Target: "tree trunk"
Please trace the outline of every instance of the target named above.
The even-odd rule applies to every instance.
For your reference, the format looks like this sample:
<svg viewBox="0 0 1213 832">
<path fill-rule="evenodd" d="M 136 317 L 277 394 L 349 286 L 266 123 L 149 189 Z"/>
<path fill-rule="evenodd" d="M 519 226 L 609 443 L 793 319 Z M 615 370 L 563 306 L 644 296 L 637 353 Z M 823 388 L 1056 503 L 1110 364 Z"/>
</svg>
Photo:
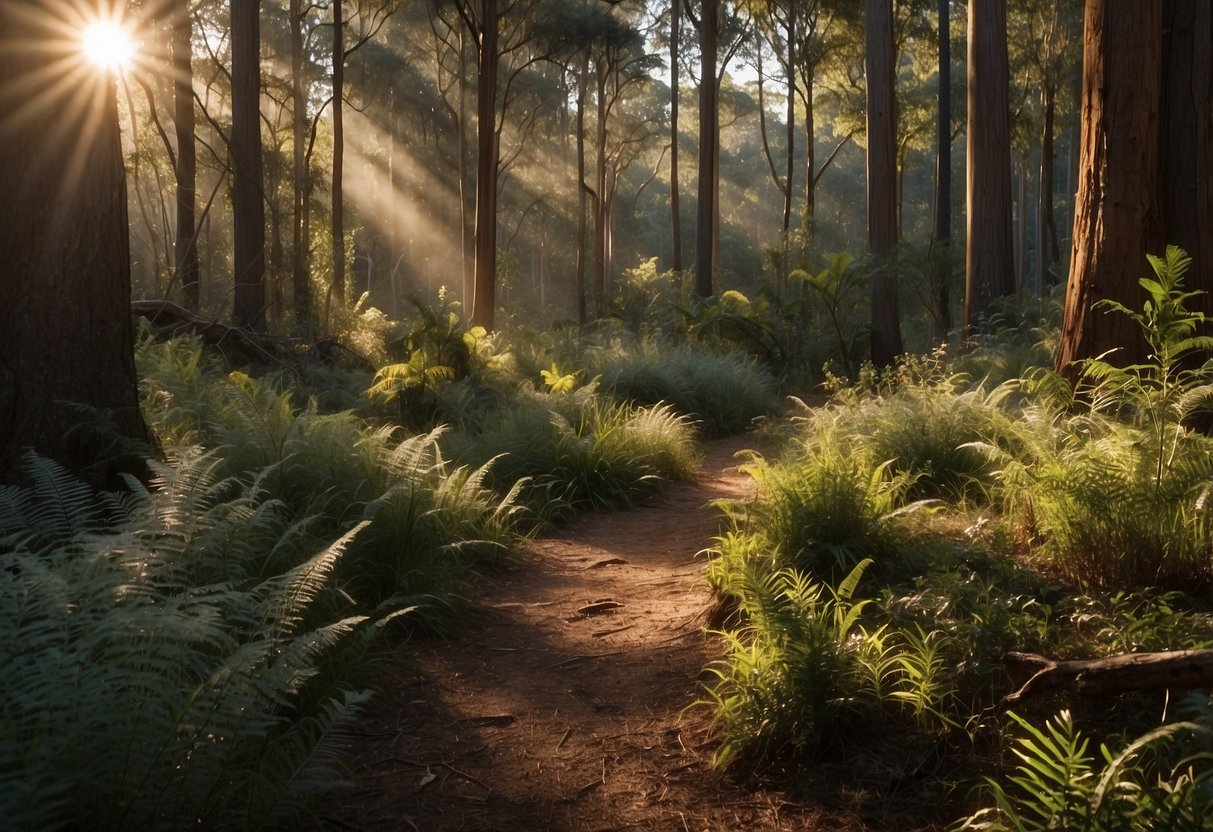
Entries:
<svg viewBox="0 0 1213 832">
<path fill-rule="evenodd" d="M 234 317 L 238 324 L 259 331 L 265 328 L 264 276 L 265 270 L 265 228 L 260 131 L 259 0 L 231 0 L 232 73 L 232 131 L 231 148 L 234 171 L 233 199 L 235 288 Z"/>
<path fill-rule="evenodd" d="M 1189 288 L 1206 292 L 1194 299 L 1194 306 L 1209 315 L 1213 313 L 1213 242 L 1213 9 L 1207 0 L 1164 0 L 1163 46 L 1164 64 L 1162 114 L 1160 125 L 1162 164 L 1162 198 L 1167 242 L 1182 246 L 1194 259 Z"/>
<path fill-rule="evenodd" d="M 866 0 L 865 27 L 865 58 L 867 98 L 867 194 L 869 247 L 876 262 L 871 284 L 871 358 L 877 367 L 888 367 L 902 351 L 897 281 L 891 270 L 891 257 L 897 236 L 896 221 L 897 202 L 896 117 L 892 0 Z"/>
<path fill-rule="evenodd" d="M 290 10 L 292 120 L 293 177 L 292 182 L 292 280 L 294 313 L 296 324 L 306 331 L 313 322 L 310 277 L 310 240 L 307 205 L 309 188 L 309 177 L 306 151 L 308 122 L 303 74 L 303 19 L 302 0 L 290 0 Z"/>
<path fill-rule="evenodd" d="M 467 114 L 468 84 L 466 68 L 466 31 L 461 29 L 459 35 L 459 67 L 458 138 L 457 147 L 458 157 L 457 168 L 459 180 L 460 216 L 460 250 L 464 313 L 470 314 L 475 293 L 474 274 L 474 253 L 472 249 L 474 234 L 471 227 L 473 211 L 469 210 L 468 177 L 468 121 Z"/>
<path fill-rule="evenodd" d="M 578 210 L 576 254 L 576 295 L 578 322 L 584 325 L 587 321 L 586 273 L 587 193 L 585 182 L 585 144 L 584 137 L 585 125 L 584 112 L 588 82 L 588 52 L 583 62 L 578 80 L 576 134 Z"/>
<path fill-rule="evenodd" d="M 177 148 L 176 159 L 176 219 L 175 260 L 176 274 L 181 283 L 185 305 L 197 310 L 200 305 L 199 268 L 197 252 L 196 209 L 196 153 L 192 63 L 192 28 L 188 0 L 178 0 L 172 23 L 172 59 L 174 71 L 174 119 Z"/>
<path fill-rule="evenodd" d="M 995 299 L 1015 293 L 1015 280 L 1013 247 L 1009 115 L 1008 99 L 1009 75 L 1006 35 L 1006 0 L 970 0 L 968 18 L 968 47 L 967 203 L 965 328 L 970 331 Z"/>
<path fill-rule="evenodd" d="M 698 165 L 695 292 L 700 298 L 712 296 L 714 269 L 713 252 L 717 212 L 715 178 L 716 149 L 719 141 L 719 128 L 717 102 L 718 0 L 704 0 L 700 20 L 701 59 L 699 109 L 699 158 Z"/>
<path fill-rule="evenodd" d="M 498 66 L 498 25 L 497 0 L 480 0 L 480 35 L 478 45 L 478 143 L 475 233 L 474 292 L 471 319 L 474 324 L 492 330 L 494 321 L 497 220 L 496 215 L 497 197 L 498 150 L 496 126 L 496 109 Z"/>
<path fill-rule="evenodd" d="M 99 415 L 119 435 L 144 442 L 149 438 L 139 411 L 131 318 L 127 199 L 114 79 L 93 67 L 78 67 L 74 43 L 63 44 L 58 4 L 47 0 L 16 0 L 0 16 L 0 154 L 0 213 L 6 220 L 0 227 L 0 446 L 0 483 L 18 481 L 17 462 L 28 448 L 87 474 L 95 483 L 110 485 L 117 471 L 139 469 L 135 458 L 117 459 L 97 422 Z M 79 73 L 77 84 L 64 87 L 50 71 L 70 66 Z M 93 414 L 73 410 L 67 401 L 93 408 Z"/>
<path fill-rule="evenodd" d="M 950 0 L 938 0 L 938 104 L 936 140 L 936 166 L 933 223 L 932 229 L 934 277 L 932 299 L 934 306 L 932 313 L 933 335 L 936 340 L 945 342 L 952 328 L 951 301 L 951 97 Z"/>
<path fill-rule="evenodd" d="M 681 0 L 671 0 L 671 27 L 670 42 L 671 92 L 670 139 L 671 144 L 670 169 L 670 202 L 672 243 L 672 267 L 674 271 L 681 272 L 683 268 L 679 181 L 679 116 Z"/>
<path fill-rule="evenodd" d="M 1047 288 L 1049 268 L 1060 260 L 1058 235 L 1053 203 L 1055 153 L 1054 130 L 1056 107 L 1056 91 L 1053 81 L 1047 81 L 1042 91 L 1042 107 L 1041 162 L 1039 179 L 1038 218 L 1038 247 L 1040 256 L 1038 266 L 1038 292 L 1043 296 Z"/>
<path fill-rule="evenodd" d="M 593 291 L 595 318 L 603 318 L 606 312 L 607 200 L 606 194 L 607 182 L 607 163 L 606 152 L 607 132 L 606 79 L 610 70 L 606 59 L 600 56 L 596 62 L 596 125 L 595 148 L 596 153 L 595 182 L 593 205 L 593 256 L 591 282 Z"/>
<path fill-rule="evenodd" d="M 1078 372 L 1074 362 L 1118 349 L 1112 360 L 1123 364 L 1143 361 L 1146 347 L 1135 323 L 1123 315 L 1106 314 L 1092 309 L 1094 302 L 1107 298 L 1139 309 L 1142 299 L 1138 281 L 1148 268 L 1145 254 L 1160 252 L 1165 244 L 1160 214 L 1158 130 L 1162 56 L 1162 0 L 1087 0 L 1085 11 L 1081 144 L 1070 273 L 1057 367 L 1074 379 Z"/>
<path fill-rule="evenodd" d="M 344 147 L 343 108 L 344 88 L 344 25 L 342 0 L 332 0 L 333 26 L 332 64 L 333 152 L 331 186 L 331 239 L 333 268 L 329 292 L 330 300 L 340 304 L 345 302 L 345 275 L 346 269 L 344 239 L 343 204 L 343 167 Z"/>
</svg>

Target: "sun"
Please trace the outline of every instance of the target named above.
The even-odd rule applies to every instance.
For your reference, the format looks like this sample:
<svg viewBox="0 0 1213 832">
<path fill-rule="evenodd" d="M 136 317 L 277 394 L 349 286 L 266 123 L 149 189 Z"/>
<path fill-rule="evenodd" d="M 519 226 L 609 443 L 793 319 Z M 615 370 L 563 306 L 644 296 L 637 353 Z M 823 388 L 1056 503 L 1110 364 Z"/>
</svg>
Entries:
<svg viewBox="0 0 1213 832">
<path fill-rule="evenodd" d="M 82 38 L 82 47 L 85 57 L 96 66 L 110 71 L 121 72 L 131 64 L 135 56 L 135 47 L 130 33 L 122 24 L 112 21 L 97 21 L 87 26 L 84 30 Z"/>
</svg>

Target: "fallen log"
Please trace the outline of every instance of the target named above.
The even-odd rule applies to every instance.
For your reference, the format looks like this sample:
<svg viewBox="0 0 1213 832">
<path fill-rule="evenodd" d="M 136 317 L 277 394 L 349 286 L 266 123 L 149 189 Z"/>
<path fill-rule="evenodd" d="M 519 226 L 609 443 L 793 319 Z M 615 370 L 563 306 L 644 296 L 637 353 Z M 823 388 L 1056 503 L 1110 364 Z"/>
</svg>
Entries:
<svg viewBox="0 0 1213 832">
<path fill-rule="evenodd" d="M 132 314 L 146 319 L 153 334 L 158 337 L 169 338 L 185 332 L 194 333 L 205 343 L 220 352 L 229 363 L 274 363 L 293 370 L 298 362 L 312 360 L 336 362 L 339 350 L 362 368 L 373 372 L 376 368 L 371 363 L 340 343 L 332 340 L 321 340 L 313 343 L 301 338 L 263 334 L 246 328 L 223 323 L 213 318 L 202 316 L 168 300 L 150 299 L 131 301 Z"/>
<path fill-rule="evenodd" d="M 1013 680 L 1026 678 L 1017 690 L 1003 698 L 1001 704 L 1003 708 L 1014 706 L 1028 697 L 1051 691 L 1065 691 L 1086 695 L 1110 695 L 1139 691 L 1172 688 L 1213 688 L 1213 649 L 1132 653 L 1091 660 L 1054 660 L 1034 654 L 1010 652 L 1003 659 Z"/>
</svg>

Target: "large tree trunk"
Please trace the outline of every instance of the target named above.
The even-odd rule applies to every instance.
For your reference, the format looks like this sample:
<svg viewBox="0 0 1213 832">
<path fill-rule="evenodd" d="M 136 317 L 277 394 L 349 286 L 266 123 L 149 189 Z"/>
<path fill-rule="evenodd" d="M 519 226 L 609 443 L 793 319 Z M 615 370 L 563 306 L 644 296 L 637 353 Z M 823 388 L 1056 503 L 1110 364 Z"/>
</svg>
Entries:
<svg viewBox="0 0 1213 832">
<path fill-rule="evenodd" d="M 970 0 L 968 22 L 968 75 L 966 288 L 964 325 L 970 331 L 995 299 L 1015 293 L 1015 282 L 1012 219 L 1008 91 L 1009 75 L 1006 36 L 1006 0 Z"/>
<path fill-rule="evenodd" d="M 176 274 L 181 283 L 186 306 L 197 310 L 200 305 L 199 268 L 197 251 L 196 210 L 196 153 L 192 63 L 192 27 L 188 0 L 177 0 L 172 23 L 172 60 L 174 72 L 174 117 L 177 148 L 176 159 L 176 219 L 175 262 Z"/>
<path fill-rule="evenodd" d="M 671 26 L 669 50 L 671 79 L 670 152 L 670 200 L 672 256 L 672 267 L 674 271 L 681 272 L 683 268 L 679 178 L 679 116 L 681 4 L 684 0 L 671 0 Z"/>
<path fill-rule="evenodd" d="M 1088 0 L 1085 9 L 1081 147 L 1070 273 L 1057 368 L 1073 377 L 1077 372 L 1074 362 L 1118 349 L 1112 360 L 1123 364 L 1143 361 L 1146 347 L 1135 323 L 1125 315 L 1105 314 L 1092 308 L 1099 299 L 1112 299 L 1134 309 L 1142 305 L 1138 281 L 1147 268 L 1146 253 L 1160 252 L 1165 244 L 1160 212 L 1158 130 L 1162 57 L 1162 0 Z"/>
<path fill-rule="evenodd" d="M 1209 315 L 1213 315 L 1213 262 L 1213 8 L 1207 0 L 1164 0 L 1163 43 L 1164 64 L 1162 114 L 1160 125 L 1162 164 L 1162 198 L 1167 241 L 1185 249 L 1194 259 L 1189 288 L 1203 290 L 1205 294 L 1197 296 L 1195 306 Z"/>
<path fill-rule="evenodd" d="M 474 293 L 471 317 L 472 323 L 491 330 L 494 323 L 497 222 L 496 214 L 497 200 L 498 151 L 496 125 L 496 109 L 498 66 L 498 25 L 497 0 L 481 0 L 480 33 L 478 48 L 478 142 L 474 282 Z"/>
<path fill-rule="evenodd" d="M 333 271 L 329 291 L 330 300 L 342 304 L 345 299 L 345 275 L 346 269 L 343 212 L 343 167 L 344 151 L 343 108 L 344 90 L 344 26 L 342 0 L 332 0 L 333 24 L 332 62 L 333 152 L 331 184 L 331 238 Z"/>
<path fill-rule="evenodd" d="M 950 0 L 938 0 L 938 105 L 936 139 L 936 167 L 932 237 L 935 272 L 932 283 L 932 334 L 936 340 L 945 342 L 952 327 L 951 302 L 951 93 Z"/>
<path fill-rule="evenodd" d="M 291 61 L 293 178 L 292 183 L 292 280 L 295 321 L 297 325 L 306 331 L 313 322 L 310 276 L 310 235 L 308 225 L 309 176 L 306 151 L 308 122 L 303 74 L 303 17 L 302 0 L 290 0 Z"/>
<path fill-rule="evenodd" d="M 717 213 L 715 177 L 719 127 L 717 101 L 718 0 L 704 0 L 700 20 L 701 63 L 700 67 L 698 193 L 696 240 L 695 293 L 701 297 L 710 297 L 713 292 L 714 261 L 713 254 Z"/>
<path fill-rule="evenodd" d="M 108 438 L 89 431 L 98 417 L 72 409 L 69 401 L 95 409 L 122 436 L 144 441 L 149 437 L 139 412 L 131 317 L 127 200 L 114 80 L 94 67 L 82 67 L 73 42 L 63 45 L 61 4 L 47 0 L 14 0 L 0 15 L 0 186 L 0 314 L 0 483 L 18 480 L 16 465 L 27 448 L 49 456 L 105 484 L 120 470 L 135 470 L 135 460 L 106 458 L 98 469 L 98 454 L 109 455 Z M 59 84 L 65 71 L 80 73 L 72 85 Z"/>
<path fill-rule="evenodd" d="M 894 90 L 894 56 L 892 0 L 866 0 L 865 24 L 867 95 L 867 195 L 869 248 L 877 263 L 871 282 L 871 358 L 877 367 L 888 367 L 902 351 L 897 283 L 890 261 L 897 236 L 896 104 Z"/>
<path fill-rule="evenodd" d="M 588 52 L 583 61 L 578 80 L 576 134 L 577 174 L 576 184 L 578 193 L 577 199 L 578 209 L 576 253 L 576 297 L 578 322 L 584 325 L 587 321 L 586 272 L 587 190 L 585 183 L 585 143 L 584 139 L 585 123 L 584 112 L 586 100 L 586 89 L 588 85 Z"/>
<path fill-rule="evenodd" d="M 234 166 L 233 207 L 234 223 L 234 262 L 235 270 L 234 316 L 238 324 L 261 332 L 265 327 L 264 275 L 265 271 L 265 226 L 260 129 L 259 0 L 231 0 L 232 73 L 232 128 L 231 149 Z"/>
</svg>

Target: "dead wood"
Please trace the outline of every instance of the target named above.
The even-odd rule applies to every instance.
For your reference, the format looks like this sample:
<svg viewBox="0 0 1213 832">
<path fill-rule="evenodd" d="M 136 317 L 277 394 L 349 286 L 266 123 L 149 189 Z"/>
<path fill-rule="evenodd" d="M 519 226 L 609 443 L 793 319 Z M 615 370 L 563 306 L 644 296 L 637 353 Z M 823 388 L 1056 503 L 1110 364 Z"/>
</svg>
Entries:
<svg viewBox="0 0 1213 832">
<path fill-rule="evenodd" d="M 1011 652 L 1004 657 L 1004 662 L 1013 681 L 1025 680 L 1016 691 L 1004 697 L 1001 703 L 1004 708 L 1014 706 L 1028 697 L 1051 691 L 1064 691 L 1085 695 L 1111 695 L 1137 691 L 1177 688 L 1183 689 L 1213 687 L 1213 649 L 1199 650 L 1132 653 L 1091 660 L 1054 660 L 1034 654 Z"/>
<path fill-rule="evenodd" d="M 204 343 L 218 351 L 229 364 L 258 363 L 273 363 L 294 371 L 300 364 L 310 361 L 335 363 L 340 353 L 362 368 L 374 371 L 375 367 L 368 361 L 338 342 L 326 339 L 314 342 L 299 338 L 260 333 L 246 328 L 223 323 L 216 319 L 200 315 L 163 298 L 131 301 L 131 314 L 146 319 L 153 335 L 158 338 L 170 338 L 187 332 L 198 336 Z"/>
</svg>

